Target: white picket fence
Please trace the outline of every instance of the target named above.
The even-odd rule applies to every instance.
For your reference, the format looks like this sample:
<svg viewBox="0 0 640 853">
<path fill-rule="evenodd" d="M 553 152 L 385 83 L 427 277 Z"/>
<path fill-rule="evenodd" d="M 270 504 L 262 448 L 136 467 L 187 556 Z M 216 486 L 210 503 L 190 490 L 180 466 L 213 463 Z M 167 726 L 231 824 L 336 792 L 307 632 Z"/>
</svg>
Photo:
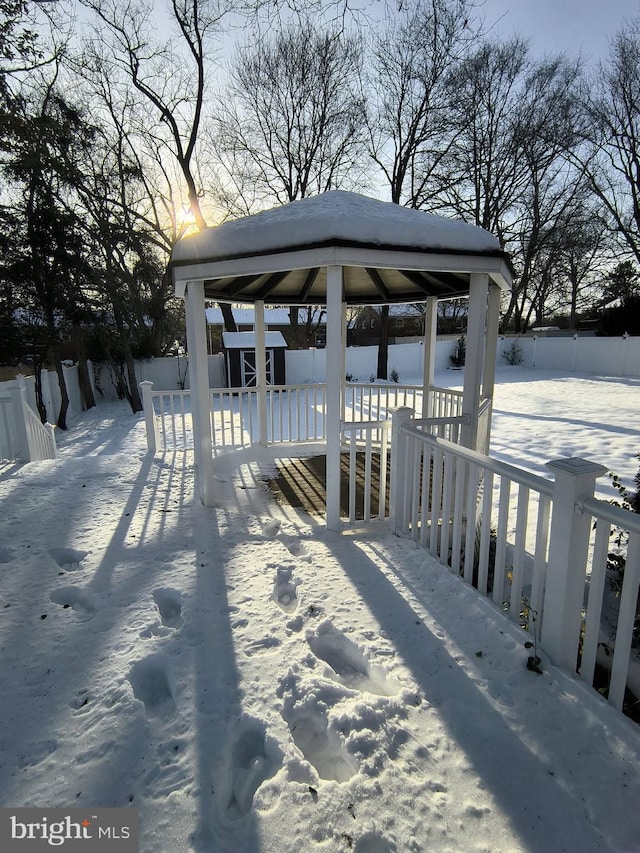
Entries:
<svg viewBox="0 0 640 853">
<path fill-rule="evenodd" d="M 52 424 L 42 424 L 27 402 L 25 382 L 19 382 L 7 389 L 8 393 L 0 397 L 0 456 L 1 460 L 28 462 L 56 458 L 57 453 L 54 430 Z"/>
<path fill-rule="evenodd" d="M 393 417 L 390 526 L 398 534 L 412 537 L 453 572 L 487 596 L 530 633 L 534 649 L 530 656 L 535 669 L 535 648 L 542 647 L 554 663 L 579 672 L 581 678 L 607 695 L 608 701 L 619 709 L 632 700 L 624 694 L 628 687 L 636 700 L 640 699 L 640 654 L 635 648 L 640 627 L 636 613 L 640 580 L 640 516 L 593 497 L 596 478 L 605 473 L 604 467 L 579 459 L 549 462 L 554 481 L 539 477 L 431 434 L 423 422 L 402 411 Z M 623 573 L 611 568 L 607 557 L 614 549 L 613 533 L 628 541 Z"/>
</svg>

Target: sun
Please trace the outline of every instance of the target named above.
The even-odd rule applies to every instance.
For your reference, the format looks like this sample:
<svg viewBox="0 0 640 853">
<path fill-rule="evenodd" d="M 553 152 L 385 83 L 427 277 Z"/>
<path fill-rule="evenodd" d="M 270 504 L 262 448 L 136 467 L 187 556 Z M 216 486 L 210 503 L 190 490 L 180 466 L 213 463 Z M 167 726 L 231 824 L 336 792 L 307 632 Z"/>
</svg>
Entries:
<svg viewBox="0 0 640 853">
<path fill-rule="evenodd" d="M 180 236 L 190 233 L 197 230 L 196 223 L 196 218 L 190 206 L 185 208 L 184 206 L 177 210 L 176 217 L 176 228 Z"/>
</svg>

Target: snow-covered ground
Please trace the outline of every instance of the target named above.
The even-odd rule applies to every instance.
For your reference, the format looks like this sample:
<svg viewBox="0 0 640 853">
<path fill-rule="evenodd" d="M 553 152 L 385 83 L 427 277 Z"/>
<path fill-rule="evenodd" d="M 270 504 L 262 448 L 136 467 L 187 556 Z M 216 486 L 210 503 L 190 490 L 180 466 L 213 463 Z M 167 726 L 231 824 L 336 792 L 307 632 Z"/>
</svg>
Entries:
<svg viewBox="0 0 640 853">
<path fill-rule="evenodd" d="M 543 662 L 544 675 L 526 671 L 525 635 L 489 603 L 448 573 L 414 544 L 375 528 L 365 534 L 330 535 L 317 520 L 274 502 L 260 478 L 269 469 L 269 454 L 236 456 L 216 468 L 217 507 L 205 508 L 193 500 L 192 454 L 147 457 L 143 421 L 120 403 L 92 409 L 59 442 L 59 459 L 0 471 L 0 638 L 2 682 L 0 709 L 0 806 L 129 806 L 140 811 L 142 853 L 232 853 L 317 851 L 536 851 L 638 851 L 640 847 L 640 730 L 575 678 Z M 639 380 L 599 379 L 501 367 L 496 388 L 492 453 L 546 476 L 546 460 L 576 454 L 601 462 L 630 481 L 637 468 Z M 459 383 L 461 375 L 448 372 L 437 384 Z"/>
</svg>

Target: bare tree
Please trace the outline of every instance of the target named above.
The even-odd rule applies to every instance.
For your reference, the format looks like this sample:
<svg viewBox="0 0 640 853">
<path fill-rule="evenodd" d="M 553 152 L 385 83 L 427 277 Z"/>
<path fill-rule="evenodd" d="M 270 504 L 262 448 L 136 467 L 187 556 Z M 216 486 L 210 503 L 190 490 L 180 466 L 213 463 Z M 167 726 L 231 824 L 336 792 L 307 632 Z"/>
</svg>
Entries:
<svg viewBox="0 0 640 853">
<path fill-rule="evenodd" d="M 357 182 L 364 135 L 364 108 L 358 77 L 362 54 L 360 40 L 338 29 L 326 28 L 317 30 L 307 22 L 288 27 L 274 36 L 260 37 L 256 43 L 239 49 L 232 63 L 229 86 L 218 122 L 217 147 L 226 171 L 220 190 L 224 202 L 232 214 L 247 212 L 268 202 L 285 203 L 327 190 L 354 186 Z"/>
<path fill-rule="evenodd" d="M 631 254 L 640 262 L 640 20 L 635 20 L 620 30 L 612 43 L 608 59 L 601 64 L 592 81 L 586 96 L 587 129 L 584 148 L 573 156 L 584 169 L 592 189 L 606 210 L 623 252 Z"/>
<path fill-rule="evenodd" d="M 519 141 L 516 137 L 523 80 L 529 70 L 527 43 L 517 38 L 504 43 L 489 41 L 482 44 L 473 54 L 458 65 L 449 79 L 450 98 L 456 127 L 455 138 L 441 176 L 433 189 L 437 198 L 446 199 L 446 207 L 466 220 L 491 231 L 504 242 L 508 212 L 521 197 L 526 184 L 526 172 L 519 158 Z"/>
<path fill-rule="evenodd" d="M 467 0 L 411 0 L 401 6 L 397 16 L 375 44 L 369 86 L 377 95 L 368 113 L 369 156 L 381 171 L 389 188 L 392 202 L 413 207 L 429 206 L 428 189 L 435 174 L 442 176 L 442 164 L 454 138 L 447 78 L 466 49 L 471 31 L 470 14 L 473 4 Z M 377 379 L 387 379 L 389 306 L 383 305 L 380 312 L 380 332 L 377 363 Z"/>
<path fill-rule="evenodd" d="M 454 138 L 450 92 L 447 86 L 447 80 L 456 64 L 464 55 L 477 29 L 470 19 L 474 4 L 469 0 L 412 0 L 402 4 L 396 17 L 373 46 L 372 67 L 368 83 L 375 96 L 368 113 L 369 155 L 381 171 L 393 202 L 414 207 L 430 207 L 426 189 L 434 172 L 441 175 L 441 164 Z"/>
<path fill-rule="evenodd" d="M 273 37 L 266 37 L 238 51 L 232 64 L 229 90 L 218 122 L 217 147 L 226 172 L 219 185 L 218 199 L 234 215 L 250 212 L 268 202 L 286 203 L 332 189 L 353 186 L 358 179 L 364 139 L 364 112 L 359 76 L 362 50 L 360 40 L 345 33 L 341 28 L 316 30 L 309 22 L 285 28 Z M 300 341 L 298 307 L 290 308 L 293 347 Z"/>
<path fill-rule="evenodd" d="M 208 226 L 201 204 L 202 190 L 197 173 L 196 154 L 202 135 L 203 111 L 206 97 L 210 55 L 215 53 L 216 43 L 223 31 L 223 22 L 230 8 L 223 0 L 170 0 L 170 19 L 178 34 L 161 45 L 152 36 L 152 21 L 157 12 L 153 3 L 127 0 L 80 0 L 83 4 L 94 12 L 99 24 L 94 40 L 94 52 L 106 72 L 119 80 L 125 80 L 137 96 L 146 122 L 145 133 L 177 166 L 190 211 L 200 231 Z M 222 305 L 227 329 L 236 329 L 230 306 Z"/>
</svg>

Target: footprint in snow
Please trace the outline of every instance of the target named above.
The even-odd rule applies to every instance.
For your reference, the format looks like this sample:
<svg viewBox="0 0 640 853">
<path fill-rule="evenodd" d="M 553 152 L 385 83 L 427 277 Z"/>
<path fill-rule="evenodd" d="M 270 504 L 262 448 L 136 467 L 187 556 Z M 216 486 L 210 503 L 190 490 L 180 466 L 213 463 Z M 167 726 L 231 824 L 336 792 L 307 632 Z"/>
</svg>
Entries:
<svg viewBox="0 0 640 853">
<path fill-rule="evenodd" d="M 69 707 L 78 714 L 87 713 L 90 709 L 91 698 L 88 689 L 84 688 L 79 691 L 69 704 Z"/>
<path fill-rule="evenodd" d="M 153 654 L 133 664 L 128 675 L 135 697 L 144 703 L 145 709 L 149 716 L 167 719 L 173 716 L 175 709 L 172 691 L 166 669 L 166 661 L 162 656 Z"/>
<path fill-rule="evenodd" d="M 14 554 L 10 548 L 2 546 L 0 546 L 0 564 L 10 563 L 14 558 Z"/>
<path fill-rule="evenodd" d="M 301 541 L 295 538 L 289 538 L 284 540 L 284 544 L 292 555 L 303 559 L 309 561 L 311 557 L 304 542 Z"/>
<path fill-rule="evenodd" d="M 182 598 L 181 593 L 174 589 L 170 588 L 162 588 L 154 591 L 153 596 L 161 618 L 162 623 L 165 627 L 172 628 L 179 628 L 183 624 L 182 613 Z"/>
<path fill-rule="evenodd" d="M 76 587 L 66 587 L 54 591 L 50 595 L 50 600 L 54 603 L 66 608 L 72 608 L 78 615 L 81 619 L 86 620 L 93 618 L 98 608 L 97 607 L 94 595 L 88 590 Z"/>
<path fill-rule="evenodd" d="M 230 765 L 227 769 L 227 774 L 218 786 L 223 797 L 225 814 L 228 819 L 237 820 L 248 814 L 252 807 L 255 794 L 264 781 L 275 774 L 282 761 L 282 754 L 278 746 L 267 737 L 265 726 L 261 721 L 249 717 L 242 720 L 234 739 L 231 751 Z"/>
<path fill-rule="evenodd" d="M 272 519 L 265 523 L 262 528 L 263 535 L 268 538 L 275 538 L 279 531 L 281 524 L 280 520 L 276 519 Z"/>
<path fill-rule="evenodd" d="M 88 552 L 69 548 L 52 548 L 48 550 L 50 555 L 61 569 L 69 572 L 76 571 L 81 568 L 81 563 L 88 554 Z"/>
<path fill-rule="evenodd" d="M 294 613 L 298 605 L 296 586 L 297 588 L 297 583 L 292 580 L 292 568 L 288 567 L 278 567 L 273 592 L 273 598 L 281 609 L 288 614 Z"/>
<path fill-rule="evenodd" d="M 395 844 L 374 832 L 367 832 L 356 841 L 354 850 L 358 853 L 396 853 L 397 848 Z"/>
<path fill-rule="evenodd" d="M 306 639 L 314 655 L 328 664 L 342 684 L 358 690 L 384 696 L 396 695 L 401 689 L 401 685 L 389 677 L 381 666 L 370 664 L 366 656 L 358 646 L 332 624 L 330 620 L 324 620 L 316 630 L 306 632 Z"/>
<path fill-rule="evenodd" d="M 295 744 L 301 752 L 307 762 L 313 766 L 321 779 L 336 781 L 340 783 L 346 782 L 358 772 L 359 767 L 355 758 L 349 753 L 338 732 L 330 728 L 326 712 L 312 695 L 300 702 L 290 695 L 285 698 L 283 715 Z"/>
<path fill-rule="evenodd" d="M 262 653 L 280 646 L 282 642 L 279 638 L 271 635 L 268 635 L 249 642 L 245 650 L 245 654 L 249 657 L 258 654 Z"/>
</svg>

